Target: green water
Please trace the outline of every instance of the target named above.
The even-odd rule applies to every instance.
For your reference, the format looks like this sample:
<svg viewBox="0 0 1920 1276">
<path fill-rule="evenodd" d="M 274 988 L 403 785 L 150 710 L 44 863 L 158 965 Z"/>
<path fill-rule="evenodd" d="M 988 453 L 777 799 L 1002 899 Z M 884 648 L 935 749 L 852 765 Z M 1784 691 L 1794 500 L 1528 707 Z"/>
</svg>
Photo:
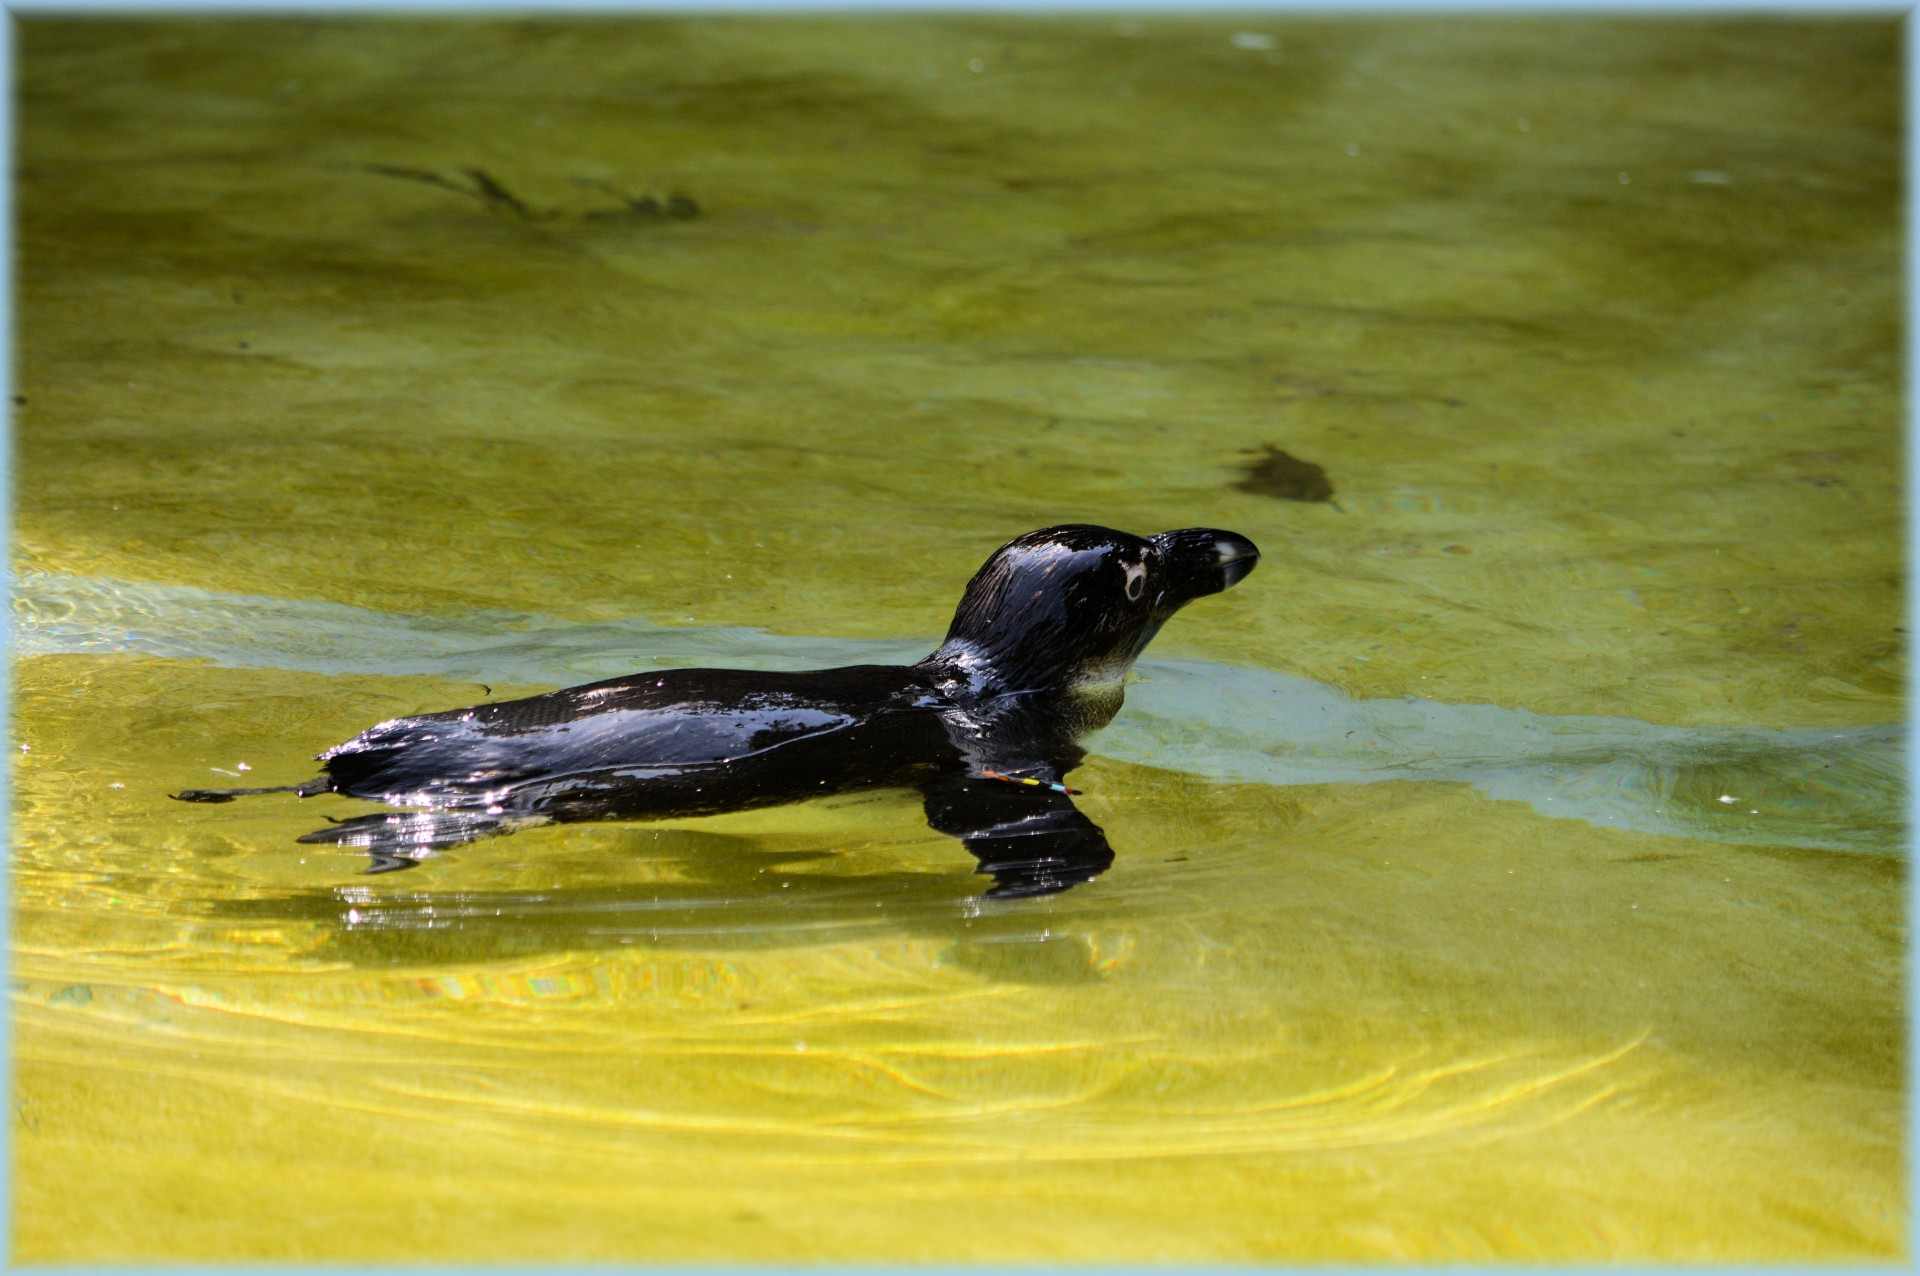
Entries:
<svg viewBox="0 0 1920 1276">
<path fill-rule="evenodd" d="M 468 703 L 516 673 L 405 674 L 407 650 L 350 667 L 190 658 L 264 646 L 235 595 L 308 603 L 318 645 L 334 604 L 472 629 L 476 614 L 688 626 L 687 651 L 741 625 L 814 641 L 937 637 L 968 574 L 1010 535 L 1054 522 L 1234 528 L 1266 553 L 1254 577 L 1176 618 L 1149 653 L 1304 678 L 1369 702 L 1399 697 L 1682 727 L 1854 729 L 1902 721 L 1899 26 L 1891 20 L 1186 19 L 1060 19 L 19 22 L 15 563 L 38 579 L 93 582 L 206 642 L 178 653 L 73 638 L 15 665 L 13 1246 L 20 1259 L 367 1258 L 863 1259 L 1895 1258 L 1905 1251 L 1904 860 L 1842 846 L 1601 827 L 1459 782 L 1256 784 L 1204 767 L 1208 722 L 1074 773 L 1120 858 L 1101 880 L 1049 901 L 979 908 L 969 860 L 903 793 L 674 824 L 532 830 L 383 878 L 292 839 L 347 802 L 184 807 L 161 796 L 238 770 L 264 785 L 305 779 L 310 755 L 385 716 Z M 1289 502 L 1236 486 L 1270 444 L 1326 468 L 1332 502 Z M 1704 761 L 1759 811 L 1818 790 Z"/>
</svg>

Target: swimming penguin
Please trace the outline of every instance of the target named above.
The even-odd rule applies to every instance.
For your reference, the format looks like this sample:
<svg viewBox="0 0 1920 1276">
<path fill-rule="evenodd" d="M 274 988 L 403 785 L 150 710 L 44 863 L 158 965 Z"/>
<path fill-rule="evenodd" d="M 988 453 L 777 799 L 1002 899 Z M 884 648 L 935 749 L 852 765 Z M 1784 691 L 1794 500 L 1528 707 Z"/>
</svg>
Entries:
<svg viewBox="0 0 1920 1276">
<path fill-rule="evenodd" d="M 1064 524 L 1022 535 L 998 549 L 968 584 L 943 644 L 914 666 L 862 665 L 795 674 L 684 668 L 624 677 L 525 698 L 386 721 L 319 755 L 324 773 L 296 787 L 182 791 L 180 800 L 218 803 L 254 793 L 341 794 L 411 809 L 355 816 L 298 839 L 366 848 L 372 873 L 409 868 L 436 850 L 547 823 L 675 818 L 735 811 L 878 787 L 917 788 L 931 827 L 959 838 L 995 882 L 989 898 L 1048 894 L 1094 878 L 1114 859 L 1101 830 L 1074 807 L 1063 778 L 1085 757 L 1079 741 L 1119 712 L 1126 673 L 1163 623 L 1182 605 L 1233 586 L 1256 566 L 1259 551 L 1246 537 L 1215 529 L 1184 529 L 1144 538 L 1097 526 Z"/>
</svg>

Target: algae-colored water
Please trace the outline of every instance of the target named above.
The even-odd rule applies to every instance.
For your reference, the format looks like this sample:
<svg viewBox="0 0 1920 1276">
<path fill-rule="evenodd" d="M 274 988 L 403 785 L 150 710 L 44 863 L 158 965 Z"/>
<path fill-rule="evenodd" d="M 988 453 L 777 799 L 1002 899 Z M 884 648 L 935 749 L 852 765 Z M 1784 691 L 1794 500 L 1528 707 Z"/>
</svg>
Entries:
<svg viewBox="0 0 1920 1276">
<path fill-rule="evenodd" d="M 888 1259 L 1897 1258 L 1906 1250 L 1899 365 L 1899 28 L 1893 20 L 1311 20 L 1233 17 L 381 21 L 26 19 L 18 25 L 14 974 L 13 1249 L 18 1258 Z M 1235 528 L 1266 551 L 1258 573 L 1170 624 L 1129 710 L 1073 781 L 1120 856 L 1101 879 L 1051 900 L 980 906 L 970 860 L 903 792 L 660 826 L 573 826 L 472 844 L 402 874 L 362 878 L 352 854 L 292 842 L 345 800 L 181 806 L 179 787 L 306 779 L 310 755 L 378 719 L 621 669 L 727 658 L 794 665 L 937 638 L 968 574 L 1008 536 L 1060 521 Z M 1271 445 L 1326 469 L 1331 502 L 1288 501 L 1239 484 Z"/>
</svg>

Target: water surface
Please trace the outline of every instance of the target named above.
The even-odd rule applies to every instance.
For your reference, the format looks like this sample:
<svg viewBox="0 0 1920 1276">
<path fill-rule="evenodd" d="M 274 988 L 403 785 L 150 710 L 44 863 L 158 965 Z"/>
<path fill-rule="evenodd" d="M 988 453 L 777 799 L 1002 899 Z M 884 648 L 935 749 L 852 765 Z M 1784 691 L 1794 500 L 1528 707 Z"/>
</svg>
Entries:
<svg viewBox="0 0 1920 1276">
<path fill-rule="evenodd" d="M 1153 1259 L 1898 1257 L 1906 1245 L 1897 25 L 1877 20 L 1160 19 L 23 20 L 19 48 L 14 1244 L 21 1258 Z M 1075 785 L 1120 857 L 1099 881 L 1048 901 L 982 906 L 968 857 L 899 793 L 664 825 L 554 827 L 467 846 L 408 873 L 363 879 L 352 854 L 291 843 L 345 800 L 174 805 L 179 787 L 306 779 L 310 755 L 379 719 L 644 667 L 712 663 L 771 668 L 921 655 L 984 555 L 1020 530 L 1065 521 L 1235 528 L 1266 551 L 1259 573 L 1174 620 Z M 1326 469 L 1331 501 L 1283 501 L 1241 480 L 1274 447 Z"/>
</svg>

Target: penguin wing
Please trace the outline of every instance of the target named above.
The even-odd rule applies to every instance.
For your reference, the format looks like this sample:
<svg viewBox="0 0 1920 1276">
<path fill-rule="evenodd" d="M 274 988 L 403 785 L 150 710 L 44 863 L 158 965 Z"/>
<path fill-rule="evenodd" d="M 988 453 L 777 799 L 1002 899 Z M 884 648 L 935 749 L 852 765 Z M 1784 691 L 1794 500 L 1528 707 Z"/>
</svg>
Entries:
<svg viewBox="0 0 1920 1276">
<path fill-rule="evenodd" d="M 320 755 L 336 791 L 408 805 L 472 798 L 536 780 L 616 768 L 672 770 L 730 762 L 799 740 L 843 730 L 859 719 L 855 710 L 777 692 L 660 703 L 661 698 L 620 693 L 628 688 L 614 685 L 571 689 L 522 700 L 387 721 Z"/>
</svg>

